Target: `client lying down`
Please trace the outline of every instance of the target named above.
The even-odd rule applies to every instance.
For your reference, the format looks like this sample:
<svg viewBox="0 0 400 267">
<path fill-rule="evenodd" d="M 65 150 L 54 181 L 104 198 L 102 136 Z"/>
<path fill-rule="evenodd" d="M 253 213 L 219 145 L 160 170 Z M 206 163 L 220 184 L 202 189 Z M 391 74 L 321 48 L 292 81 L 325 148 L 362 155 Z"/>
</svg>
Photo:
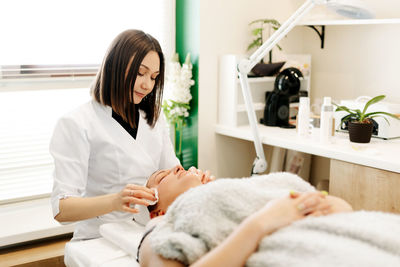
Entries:
<svg viewBox="0 0 400 267">
<path fill-rule="evenodd" d="M 169 170 L 159 171 L 150 177 L 147 186 L 158 190 L 159 202 L 150 208 L 151 220 L 149 224 L 150 229 L 155 229 L 142 241 L 139 258 L 141 266 L 302 266 L 400 266 L 400 216 L 388 213 L 359 211 L 353 213 L 349 204 L 341 199 L 318 192 L 309 184 L 297 176 L 289 173 L 274 173 L 257 177 L 237 179 L 222 179 L 209 183 L 195 173 L 188 172 L 179 167 Z"/>
</svg>

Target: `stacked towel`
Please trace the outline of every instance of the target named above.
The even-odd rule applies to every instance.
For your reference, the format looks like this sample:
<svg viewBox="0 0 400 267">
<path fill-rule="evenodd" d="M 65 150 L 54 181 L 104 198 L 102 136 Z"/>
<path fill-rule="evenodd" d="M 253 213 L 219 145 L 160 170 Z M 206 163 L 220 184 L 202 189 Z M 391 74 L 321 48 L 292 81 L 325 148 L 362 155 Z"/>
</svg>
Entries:
<svg viewBox="0 0 400 267">
<path fill-rule="evenodd" d="M 144 226 L 142 226 L 133 221 L 129 222 L 122 222 L 110 223 L 104 224 L 100 226 L 100 233 L 104 238 L 131 255 L 136 257 L 137 253 L 137 249 L 140 241 L 144 232 Z"/>
</svg>

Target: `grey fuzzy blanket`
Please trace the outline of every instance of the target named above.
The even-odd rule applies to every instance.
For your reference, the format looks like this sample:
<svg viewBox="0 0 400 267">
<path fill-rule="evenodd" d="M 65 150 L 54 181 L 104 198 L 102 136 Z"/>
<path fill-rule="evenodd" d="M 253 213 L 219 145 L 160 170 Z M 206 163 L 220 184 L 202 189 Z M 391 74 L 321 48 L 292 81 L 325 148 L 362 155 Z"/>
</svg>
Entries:
<svg viewBox="0 0 400 267">
<path fill-rule="evenodd" d="M 220 179 L 212 183 L 192 189 L 180 196 L 170 207 L 162 222 L 158 225 L 150 236 L 150 244 L 156 252 L 166 258 L 178 260 L 187 265 L 194 262 L 224 240 L 241 222 L 245 218 L 265 205 L 269 200 L 286 195 L 292 190 L 303 192 L 316 190 L 297 176 L 287 173 L 274 173 L 253 178 L 229 179 Z M 316 218 L 306 218 L 263 238 L 257 251 L 248 259 L 246 266 L 358 266 L 400 266 L 400 216 L 386 213 L 361 211 L 357 212 L 337 214 Z"/>
</svg>

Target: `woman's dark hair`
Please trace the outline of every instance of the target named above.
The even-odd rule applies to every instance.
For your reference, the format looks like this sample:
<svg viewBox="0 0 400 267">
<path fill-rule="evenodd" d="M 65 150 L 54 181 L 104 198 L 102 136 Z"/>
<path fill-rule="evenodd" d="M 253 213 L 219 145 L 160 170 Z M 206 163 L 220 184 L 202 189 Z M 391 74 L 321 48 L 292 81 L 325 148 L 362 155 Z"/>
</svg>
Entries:
<svg viewBox="0 0 400 267">
<path fill-rule="evenodd" d="M 109 106 L 127 122 L 136 129 L 135 117 L 137 107 L 145 112 L 147 123 L 153 128 L 160 114 L 162 95 L 163 91 L 165 66 L 163 53 L 158 41 L 154 37 L 139 30 L 126 30 L 118 35 L 111 44 L 105 56 L 91 89 L 92 97 L 101 104 Z M 151 50 L 159 54 L 160 64 L 159 75 L 157 76 L 153 90 L 136 106 L 133 101 L 133 90 L 140 65 L 144 58 Z"/>
</svg>

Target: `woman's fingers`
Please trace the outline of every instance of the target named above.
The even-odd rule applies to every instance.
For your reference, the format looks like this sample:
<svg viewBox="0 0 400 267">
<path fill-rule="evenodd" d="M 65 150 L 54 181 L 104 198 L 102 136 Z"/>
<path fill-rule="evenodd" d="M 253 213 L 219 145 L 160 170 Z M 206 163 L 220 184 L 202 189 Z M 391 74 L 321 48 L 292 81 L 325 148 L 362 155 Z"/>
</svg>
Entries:
<svg viewBox="0 0 400 267">
<path fill-rule="evenodd" d="M 129 207 L 129 205 L 124 205 L 122 208 L 123 211 L 133 213 L 139 213 L 139 210 L 138 209 Z"/>
<path fill-rule="evenodd" d="M 156 200 L 155 196 L 152 195 L 142 191 L 136 190 L 124 190 L 123 199 L 124 203 L 132 199 L 139 199 L 144 203 L 148 203 L 145 199 L 152 201 Z"/>
<path fill-rule="evenodd" d="M 124 189 L 122 194 L 123 194 L 124 198 L 126 196 L 131 196 L 137 198 L 142 198 L 147 199 L 152 201 L 156 200 L 155 193 L 153 189 L 150 189 L 146 187 L 136 185 L 128 184 Z"/>
<path fill-rule="evenodd" d="M 308 214 L 306 215 L 311 216 L 317 217 L 320 216 L 324 216 L 332 213 L 332 205 L 325 201 L 323 201 L 317 208 Z"/>
<path fill-rule="evenodd" d="M 197 168 L 196 168 L 193 166 L 192 166 L 187 170 L 190 172 L 197 173 Z"/>
<path fill-rule="evenodd" d="M 148 206 L 149 204 L 148 200 L 152 201 L 156 200 L 155 194 L 154 190 L 138 185 L 128 184 L 119 194 L 119 199 L 116 203 L 116 209 L 122 211 L 133 213 L 137 213 L 140 211 L 136 208 L 134 208 L 134 205 L 141 205 Z"/>
<path fill-rule="evenodd" d="M 323 215 L 327 215 L 331 213 L 332 213 L 332 205 L 327 201 L 323 200 L 319 206 L 317 207 L 316 211 L 320 211 Z"/>
<path fill-rule="evenodd" d="M 208 170 L 206 170 L 203 174 L 202 172 L 201 181 L 204 185 L 205 184 L 207 183 L 215 180 L 215 176 L 211 175 L 211 172 Z"/>
<path fill-rule="evenodd" d="M 153 190 L 152 193 L 145 192 L 140 190 L 126 190 L 129 192 L 125 195 L 130 196 L 137 198 L 142 198 L 147 199 L 152 201 L 156 200 Z"/>
<path fill-rule="evenodd" d="M 139 205 L 148 206 L 149 204 L 148 200 L 152 201 L 156 200 L 155 193 L 154 189 L 150 189 L 139 185 L 127 184 L 119 193 L 115 194 L 115 197 L 113 201 L 113 209 L 115 210 L 133 213 L 137 213 L 140 211 L 133 205 Z"/>
<path fill-rule="evenodd" d="M 300 193 L 293 190 L 291 190 L 289 194 L 291 199 L 292 197 L 293 199 L 299 197 L 300 195 Z"/>
<path fill-rule="evenodd" d="M 325 197 L 325 195 L 320 192 L 311 192 L 309 193 L 305 193 L 295 199 L 297 203 L 297 209 L 303 214 L 308 214 L 316 210 L 320 204 L 321 202 Z"/>
<path fill-rule="evenodd" d="M 296 201 L 303 202 L 301 201 L 306 201 L 307 199 L 318 198 L 325 198 L 325 194 L 319 191 L 314 191 L 315 192 L 298 193 L 300 194 L 297 199 Z"/>
<path fill-rule="evenodd" d="M 130 204 L 135 204 L 147 206 L 149 205 L 149 202 L 145 200 L 140 198 L 132 197 L 131 197 L 128 196 L 123 198 L 123 202 L 129 205 Z"/>
<path fill-rule="evenodd" d="M 319 200 L 315 199 L 316 200 L 311 200 L 299 203 L 297 206 L 298 211 L 305 215 L 310 213 L 315 210 L 316 206 L 319 204 Z"/>
<path fill-rule="evenodd" d="M 214 181 L 215 180 L 215 176 L 210 174 L 212 173 L 208 170 L 206 170 L 205 175 L 207 178 L 207 182 Z"/>
<path fill-rule="evenodd" d="M 325 215 L 322 211 L 316 210 L 318 211 L 315 211 L 309 214 L 308 216 L 310 216 L 317 217 Z"/>
<path fill-rule="evenodd" d="M 127 184 L 125 187 L 125 189 L 134 190 L 139 190 L 147 192 L 154 195 L 154 194 L 153 190 L 144 186 L 137 185 L 133 184 Z"/>
</svg>

